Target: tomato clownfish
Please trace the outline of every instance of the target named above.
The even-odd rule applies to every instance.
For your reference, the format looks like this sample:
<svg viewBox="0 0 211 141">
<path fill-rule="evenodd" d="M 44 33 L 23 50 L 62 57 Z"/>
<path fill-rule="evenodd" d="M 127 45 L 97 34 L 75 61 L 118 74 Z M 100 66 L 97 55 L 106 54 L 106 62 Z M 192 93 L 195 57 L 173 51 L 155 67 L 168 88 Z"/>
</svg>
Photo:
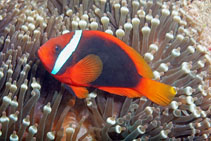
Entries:
<svg viewBox="0 0 211 141">
<path fill-rule="evenodd" d="M 109 34 L 99 31 L 88 31 L 76 30 L 75 32 L 71 32 L 49 40 L 39 48 L 38 55 L 45 68 L 58 80 L 68 85 L 78 98 L 86 98 L 89 92 L 86 88 L 96 88 L 110 93 L 128 97 L 131 98 L 145 96 L 152 101 L 160 105 L 165 106 L 170 103 L 176 94 L 176 90 L 171 86 L 152 80 L 153 76 L 152 70 L 140 55 L 133 49 L 117 38 Z"/>
</svg>

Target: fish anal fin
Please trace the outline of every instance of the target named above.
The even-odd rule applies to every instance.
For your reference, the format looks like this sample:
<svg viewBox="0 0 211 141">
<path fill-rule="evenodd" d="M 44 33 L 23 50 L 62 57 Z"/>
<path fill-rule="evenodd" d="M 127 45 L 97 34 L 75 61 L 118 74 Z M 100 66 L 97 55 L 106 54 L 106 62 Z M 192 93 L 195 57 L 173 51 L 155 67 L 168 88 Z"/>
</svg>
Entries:
<svg viewBox="0 0 211 141">
<path fill-rule="evenodd" d="M 130 98 L 141 97 L 142 97 L 142 94 L 136 91 L 131 88 L 117 87 L 98 87 L 98 89 L 108 92 L 112 94 L 116 94 L 122 96 L 126 96 Z"/>
<path fill-rule="evenodd" d="M 86 87 L 80 87 L 76 86 L 68 85 L 76 96 L 81 99 L 86 98 L 88 96 L 89 92 Z"/>
<path fill-rule="evenodd" d="M 172 86 L 152 80 L 148 78 L 141 78 L 140 82 L 138 84 L 135 89 L 141 93 L 149 99 L 159 105 L 163 106 L 167 106 L 173 99 L 176 94 L 176 91 Z"/>
<path fill-rule="evenodd" d="M 87 84 L 94 81 L 95 80 L 99 77 L 102 71 L 103 67 L 102 61 L 101 60 L 99 56 L 93 54 L 89 54 L 91 55 L 88 55 L 82 59 L 76 64 L 72 68 L 70 73 L 72 81 L 76 83 L 77 84 Z"/>
</svg>

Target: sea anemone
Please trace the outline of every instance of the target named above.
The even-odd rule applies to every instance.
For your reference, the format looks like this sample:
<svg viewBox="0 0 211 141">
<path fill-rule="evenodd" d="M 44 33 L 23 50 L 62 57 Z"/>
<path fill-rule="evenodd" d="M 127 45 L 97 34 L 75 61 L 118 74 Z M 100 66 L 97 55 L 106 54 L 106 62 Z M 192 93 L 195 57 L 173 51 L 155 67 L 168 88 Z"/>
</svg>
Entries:
<svg viewBox="0 0 211 141">
<path fill-rule="evenodd" d="M 145 140 L 149 139 L 154 140 L 166 139 L 203 140 L 208 140 L 211 133 L 211 127 L 210 123 L 211 117 L 210 75 L 211 69 L 210 64 L 211 60 L 209 50 L 200 41 L 201 30 L 195 26 L 193 21 L 187 12 L 187 5 L 186 1 L 144 0 L 121 0 L 102 0 L 98 1 L 94 0 L 75 0 L 69 1 L 65 0 L 61 1 L 55 0 L 42 1 L 36 0 L 27 1 L 21 0 L 2 0 L 0 5 L 0 107 L 1 139 L 19 140 L 24 139 L 29 140 L 33 140 L 37 139 L 42 140 L 60 140 L 63 138 L 70 140 L 96 139 L 97 140 Z M 50 38 L 78 29 L 85 30 L 100 30 L 106 32 L 115 36 L 137 50 L 144 58 L 152 68 L 155 80 L 174 86 L 177 90 L 177 95 L 168 107 L 161 107 L 151 102 L 145 97 L 138 99 L 131 99 L 113 95 L 97 90 L 93 92 L 84 100 L 78 100 L 70 94 L 55 80 L 46 72 L 40 64 L 36 54 L 37 49 Z"/>
</svg>

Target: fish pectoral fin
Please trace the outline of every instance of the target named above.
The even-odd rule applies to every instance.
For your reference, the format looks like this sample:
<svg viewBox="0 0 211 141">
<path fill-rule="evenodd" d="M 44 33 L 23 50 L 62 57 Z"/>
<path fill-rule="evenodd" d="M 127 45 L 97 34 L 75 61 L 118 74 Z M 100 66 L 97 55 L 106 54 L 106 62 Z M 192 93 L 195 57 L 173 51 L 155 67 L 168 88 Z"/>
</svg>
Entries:
<svg viewBox="0 0 211 141">
<path fill-rule="evenodd" d="M 116 94 L 122 96 L 126 96 L 130 98 L 141 97 L 142 97 L 142 94 L 138 92 L 137 91 L 132 89 L 132 88 L 117 87 L 98 87 L 98 89 L 108 92 L 112 94 Z"/>
<path fill-rule="evenodd" d="M 72 67 L 70 75 L 71 75 L 71 79 L 77 84 L 87 84 L 94 81 L 95 80 L 99 77 L 101 73 L 103 68 L 103 64 L 99 56 L 93 54 L 89 54 L 91 55 L 88 55 L 82 59 L 75 65 Z"/>
<path fill-rule="evenodd" d="M 86 87 L 80 87 L 76 86 L 68 85 L 71 89 L 70 91 L 79 98 L 82 99 L 87 97 L 89 93 L 89 92 Z"/>
</svg>

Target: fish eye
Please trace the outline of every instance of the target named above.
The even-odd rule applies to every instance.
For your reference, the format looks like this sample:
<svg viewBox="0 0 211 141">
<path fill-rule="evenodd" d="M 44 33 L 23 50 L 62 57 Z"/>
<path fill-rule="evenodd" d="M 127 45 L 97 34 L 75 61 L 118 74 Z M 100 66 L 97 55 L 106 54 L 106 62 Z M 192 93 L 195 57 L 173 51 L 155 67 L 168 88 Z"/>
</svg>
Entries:
<svg viewBox="0 0 211 141">
<path fill-rule="evenodd" d="M 55 48 L 55 50 L 57 53 L 60 52 L 61 48 L 59 45 L 56 45 Z"/>
</svg>

